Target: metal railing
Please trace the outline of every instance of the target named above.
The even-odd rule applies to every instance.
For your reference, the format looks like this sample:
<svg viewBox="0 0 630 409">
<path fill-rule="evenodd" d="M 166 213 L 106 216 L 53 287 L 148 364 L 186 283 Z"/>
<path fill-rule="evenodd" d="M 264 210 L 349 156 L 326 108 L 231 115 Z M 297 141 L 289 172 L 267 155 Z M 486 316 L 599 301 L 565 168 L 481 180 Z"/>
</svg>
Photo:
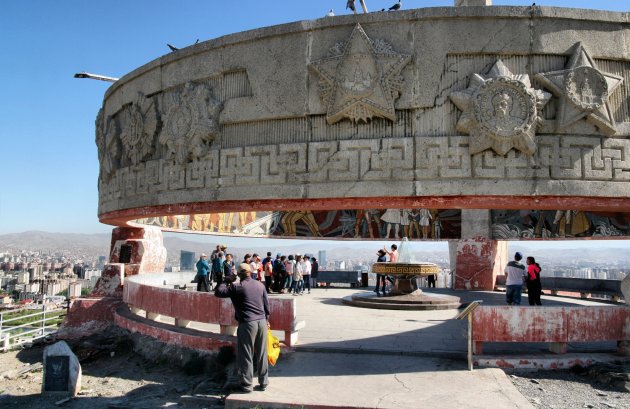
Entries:
<svg viewBox="0 0 630 409">
<path fill-rule="evenodd" d="M 57 331 L 60 319 L 64 318 L 67 311 L 63 308 L 51 308 L 43 304 L 40 309 L 23 309 L 0 312 L 0 350 L 4 352 L 21 345 L 26 344 L 53 334 Z M 10 316 L 23 311 L 33 311 L 32 313 L 13 317 Z M 29 322 L 15 325 L 14 323 L 22 321 L 32 318 Z"/>
</svg>

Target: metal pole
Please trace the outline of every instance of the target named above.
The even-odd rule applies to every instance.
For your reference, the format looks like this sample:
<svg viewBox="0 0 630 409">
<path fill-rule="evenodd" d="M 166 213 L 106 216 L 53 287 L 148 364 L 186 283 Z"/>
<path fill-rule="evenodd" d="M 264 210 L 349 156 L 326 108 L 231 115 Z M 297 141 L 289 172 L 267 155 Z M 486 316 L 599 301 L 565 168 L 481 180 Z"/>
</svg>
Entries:
<svg viewBox="0 0 630 409">
<path fill-rule="evenodd" d="M 468 313 L 468 351 L 467 355 L 468 361 L 468 366 L 469 372 L 473 370 L 472 346 L 472 313 Z"/>
<path fill-rule="evenodd" d="M 42 326 L 41 335 L 43 336 L 45 335 L 46 317 L 46 304 L 44 303 L 42 307 L 43 311 L 42 312 Z"/>
<path fill-rule="evenodd" d="M 365 14 L 369 13 L 369 12 L 365 4 L 365 1 L 364 0 L 360 0 L 361 5 Z"/>
</svg>

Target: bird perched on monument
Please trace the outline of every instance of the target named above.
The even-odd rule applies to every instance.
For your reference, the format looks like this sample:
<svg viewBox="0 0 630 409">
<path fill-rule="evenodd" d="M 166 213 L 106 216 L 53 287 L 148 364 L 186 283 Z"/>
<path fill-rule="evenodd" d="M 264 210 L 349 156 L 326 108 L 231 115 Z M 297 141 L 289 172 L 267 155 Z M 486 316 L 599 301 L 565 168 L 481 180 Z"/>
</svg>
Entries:
<svg viewBox="0 0 630 409">
<path fill-rule="evenodd" d="M 167 45 L 172 52 L 178 51 L 180 49 L 168 43 L 167 44 Z"/>
<path fill-rule="evenodd" d="M 346 9 L 351 9 L 356 15 L 355 1 L 356 0 L 348 0 L 346 5 Z"/>
<path fill-rule="evenodd" d="M 395 11 L 400 9 L 402 5 L 402 1 L 399 0 L 399 1 L 388 9 L 391 11 Z"/>
<path fill-rule="evenodd" d="M 331 17 L 335 16 L 334 10 L 332 9 L 330 9 L 328 13 L 327 12 L 326 17 Z"/>
</svg>

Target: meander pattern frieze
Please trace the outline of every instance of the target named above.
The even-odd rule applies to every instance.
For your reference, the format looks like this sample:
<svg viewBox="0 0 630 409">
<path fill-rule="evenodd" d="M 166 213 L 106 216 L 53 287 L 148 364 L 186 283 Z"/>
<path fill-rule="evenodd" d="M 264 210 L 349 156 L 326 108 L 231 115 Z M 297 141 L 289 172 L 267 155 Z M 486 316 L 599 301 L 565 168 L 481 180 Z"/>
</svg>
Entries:
<svg viewBox="0 0 630 409">
<path fill-rule="evenodd" d="M 630 140 L 601 137 L 544 135 L 539 137 L 537 155 L 538 167 L 531 167 L 527 156 L 511 150 L 505 157 L 489 151 L 470 156 L 468 152 L 469 136 L 401 138 L 290 144 L 212 150 L 200 160 L 184 164 L 163 160 L 149 161 L 117 170 L 109 181 L 100 181 L 101 205 L 113 204 L 118 201 L 149 194 L 189 190 L 246 187 L 253 189 L 299 183 L 312 184 L 347 182 L 375 182 L 439 180 L 448 179 L 460 181 L 473 180 L 521 180 L 525 179 L 617 182 L 624 183 L 630 181 Z"/>
</svg>

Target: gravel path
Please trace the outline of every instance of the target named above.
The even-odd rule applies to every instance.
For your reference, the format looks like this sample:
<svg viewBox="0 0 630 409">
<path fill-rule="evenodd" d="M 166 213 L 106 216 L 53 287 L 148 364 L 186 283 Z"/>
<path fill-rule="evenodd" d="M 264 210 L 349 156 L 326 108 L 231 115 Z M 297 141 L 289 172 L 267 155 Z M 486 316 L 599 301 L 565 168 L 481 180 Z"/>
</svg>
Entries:
<svg viewBox="0 0 630 409">
<path fill-rule="evenodd" d="M 589 371 L 585 370 L 580 372 L 568 370 L 538 371 L 510 371 L 509 375 L 513 383 L 522 394 L 529 399 L 536 408 L 553 409 L 599 408 L 606 409 L 630 409 L 630 384 L 627 380 L 629 374 L 630 366 L 626 365 L 616 370 L 624 371 L 621 378 L 625 375 L 626 381 L 610 379 L 614 377 L 607 376 L 607 366 L 595 367 Z"/>
</svg>

